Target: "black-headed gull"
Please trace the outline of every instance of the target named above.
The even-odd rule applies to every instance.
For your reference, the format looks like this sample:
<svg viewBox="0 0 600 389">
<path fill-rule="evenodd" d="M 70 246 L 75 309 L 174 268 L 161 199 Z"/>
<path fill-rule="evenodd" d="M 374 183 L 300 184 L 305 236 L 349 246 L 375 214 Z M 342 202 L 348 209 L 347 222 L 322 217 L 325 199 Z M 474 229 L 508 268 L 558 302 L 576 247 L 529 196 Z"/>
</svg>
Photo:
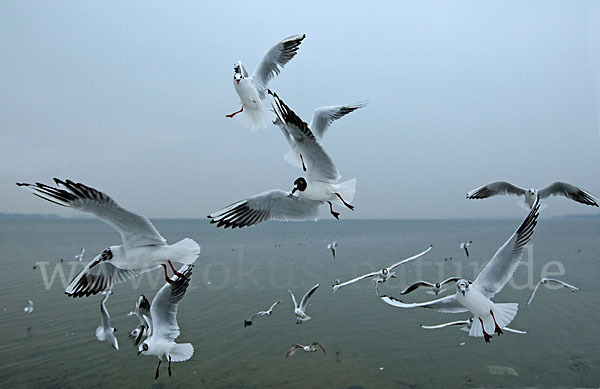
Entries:
<svg viewBox="0 0 600 389">
<path fill-rule="evenodd" d="M 447 327 L 452 326 L 462 326 L 461 330 L 469 333 L 475 319 L 472 317 L 467 320 L 455 321 L 441 324 L 437 325 L 421 325 L 421 328 L 426 329 L 438 329 Z M 527 332 L 510 328 L 505 326 L 502 330 L 518 334 L 527 334 Z"/>
<path fill-rule="evenodd" d="M 288 350 L 285 355 L 285 359 L 286 358 L 293 356 L 296 352 L 296 351 L 301 349 L 306 352 L 317 352 L 320 348 L 326 355 L 326 351 L 324 347 L 318 342 L 314 342 L 307 346 L 306 346 L 298 344 L 293 344 Z"/>
<path fill-rule="evenodd" d="M 163 263 L 167 262 L 172 266 L 171 261 L 186 264 L 193 264 L 200 253 L 200 247 L 193 239 L 186 238 L 172 245 L 168 245 L 165 240 L 146 217 L 125 210 L 106 194 L 88 186 L 68 180 L 64 181 L 54 178 L 57 188 L 40 183 L 33 184 L 17 183 L 18 186 L 24 187 L 37 196 L 56 204 L 94 215 L 115 229 L 121 236 L 123 244 L 108 247 L 91 261 L 84 268 L 71 282 L 65 292 L 68 296 L 81 297 L 109 290 L 116 284 L 137 276 L 142 273 L 156 269 Z"/>
<path fill-rule="evenodd" d="M 300 303 L 301 304 L 297 304 L 295 297 L 292 291 L 289 288 L 288 291 L 291 295 L 294 306 L 294 313 L 297 319 L 296 324 L 300 324 L 304 321 L 308 321 L 312 318 L 306 314 L 306 310 L 310 299 L 313 294 L 320 285 L 321 284 L 317 284 L 311 288 L 303 297 Z"/>
<path fill-rule="evenodd" d="M 328 244 L 327 247 L 327 249 L 331 251 L 334 259 L 336 258 L 336 253 L 337 243 L 336 241 L 332 241 L 334 242 Z"/>
<path fill-rule="evenodd" d="M 149 321 L 150 327 L 150 334 L 138 348 L 138 355 L 155 355 L 159 360 L 155 375 L 156 380 L 159 376 L 159 369 L 163 356 L 168 362 L 168 375 L 172 376 L 171 367 L 171 362 L 181 362 L 189 360 L 193 356 L 194 350 L 194 346 L 190 343 L 179 344 L 174 341 L 180 334 L 179 328 L 176 318 L 178 305 L 185 294 L 189 285 L 192 272 L 192 266 L 184 265 L 178 272 L 174 272 L 176 279 L 168 278 L 166 266 L 162 264 L 164 270 L 166 282 L 153 299 L 150 309 L 152 320 Z"/>
<path fill-rule="evenodd" d="M 498 195 L 507 195 L 524 196 L 524 201 L 530 209 L 535 202 L 536 194 L 539 194 L 540 200 L 553 196 L 560 195 L 586 205 L 599 207 L 600 200 L 592 194 L 582 189 L 564 182 L 555 182 L 541 189 L 524 189 L 504 181 L 493 182 L 470 191 L 466 196 L 469 199 L 482 199 Z"/>
<path fill-rule="evenodd" d="M 549 278 L 542 278 L 538 284 L 537 284 L 532 293 L 526 305 L 530 305 L 538 289 L 541 285 L 545 285 L 551 283 L 557 284 L 570 289 L 573 292 L 579 290 L 581 290 L 577 287 L 569 284 L 560 280 Z"/>
<path fill-rule="evenodd" d="M 28 313 L 32 313 L 33 311 L 33 302 L 32 300 L 28 300 L 28 306 L 24 307 L 24 312 Z"/>
<path fill-rule="evenodd" d="M 330 213 L 339 220 L 339 213 L 332 210 L 332 201 L 344 205 L 353 211 L 354 207 L 348 203 L 353 200 L 356 184 L 356 178 L 338 184 L 340 175 L 334 163 L 317 141 L 307 125 L 303 122 L 280 100 L 274 95 L 274 105 L 276 113 L 288 130 L 297 140 L 303 153 L 308 170 L 307 178 L 299 177 L 294 182 L 294 186 L 291 192 L 285 192 L 281 190 L 270 190 L 230 205 L 207 216 L 218 226 L 237 228 L 255 225 L 270 220 L 317 220 L 320 206 L 325 203 L 329 203 Z"/>
<path fill-rule="evenodd" d="M 469 253 L 468 248 L 472 243 L 472 241 L 467 241 L 469 242 L 464 242 L 460 244 L 460 249 L 463 249 L 465 252 L 467 257 L 469 257 Z"/>
<path fill-rule="evenodd" d="M 264 311 L 260 311 L 254 314 L 250 319 L 246 320 L 244 320 L 244 327 L 250 326 L 254 323 L 252 321 L 255 317 L 260 316 L 271 316 L 273 310 L 275 306 L 282 302 L 283 301 L 277 301 L 272 304 L 268 310 Z"/>
<path fill-rule="evenodd" d="M 501 303 L 495 304 L 490 300 L 499 293 L 512 276 L 519 264 L 523 255 L 523 248 L 529 241 L 533 233 L 539 214 L 539 199 L 536 195 L 536 200 L 532 209 L 517 230 L 498 250 L 472 283 L 464 278 L 456 282 L 456 293 L 436 300 L 422 303 L 406 303 L 393 297 L 387 296 L 380 297 L 384 302 L 395 307 L 404 308 L 427 308 L 446 313 L 457 313 L 469 311 L 474 315 L 481 325 L 472 325 L 469 335 L 475 337 L 484 337 L 486 344 L 490 339 L 492 333 L 502 334 L 502 329 L 508 325 L 517 314 L 518 303 Z"/>
<path fill-rule="evenodd" d="M 247 125 L 253 129 L 260 129 L 265 127 L 269 124 L 270 118 L 269 110 L 263 106 L 262 101 L 266 96 L 266 91 L 268 83 L 275 75 L 279 74 L 281 70 L 296 54 L 302 41 L 305 37 L 305 34 L 288 37 L 275 45 L 264 55 L 252 76 L 249 75 L 240 60 L 234 66 L 233 84 L 236 92 L 240 98 L 242 105 L 240 110 L 226 116 L 231 118 L 241 113 Z"/>
<path fill-rule="evenodd" d="M 111 346 L 117 350 L 119 350 L 118 342 L 115 333 L 118 330 L 112 327 L 111 328 L 110 317 L 107 309 L 105 305 L 109 297 L 112 292 L 110 290 L 102 293 L 106 294 L 105 295 L 102 300 L 100 304 L 101 320 L 101 325 L 97 327 L 95 332 L 96 338 L 100 341 L 107 341 Z"/>
<path fill-rule="evenodd" d="M 356 104 L 348 105 L 326 106 L 315 109 L 311 120 L 309 126 L 316 139 L 320 142 L 326 132 L 333 122 L 358 109 L 366 106 L 366 103 L 358 103 Z M 293 166 L 300 167 L 305 171 L 307 171 L 302 155 L 301 151 L 294 137 L 289 132 L 277 117 L 274 122 L 281 130 L 291 149 L 288 153 L 284 154 L 284 159 Z"/>
<path fill-rule="evenodd" d="M 144 295 L 140 295 L 136 303 L 134 310 L 128 313 L 127 316 L 131 316 L 135 315 L 138 319 L 140 324 L 136 328 L 130 332 L 129 336 L 135 339 L 135 345 L 138 345 L 142 338 L 143 337 L 148 335 L 149 326 L 148 321 L 151 321 L 150 304 L 148 300 Z"/>
<path fill-rule="evenodd" d="M 442 287 L 446 284 L 452 282 L 456 282 L 462 278 L 460 277 L 451 277 L 441 282 L 432 283 L 425 281 L 418 281 L 412 284 L 403 290 L 400 294 L 403 295 L 407 294 L 415 290 L 421 286 L 423 286 L 431 288 L 433 293 L 436 295 L 443 291 Z"/>
<path fill-rule="evenodd" d="M 433 246 L 431 246 L 424 251 L 411 257 L 402 260 L 390 266 L 375 272 L 368 273 L 345 282 L 341 283 L 339 282 L 332 286 L 333 288 L 333 292 L 335 292 L 340 288 L 361 280 L 368 278 L 373 278 L 374 282 L 375 282 L 376 294 L 379 295 L 378 290 L 378 284 L 386 281 L 390 278 L 395 278 L 395 272 L 391 271 L 399 266 L 412 261 L 419 258 L 431 250 Z"/>
<path fill-rule="evenodd" d="M 74 256 L 74 259 L 77 259 L 80 263 L 83 259 L 85 251 L 85 248 L 82 248 L 79 254 Z"/>
</svg>

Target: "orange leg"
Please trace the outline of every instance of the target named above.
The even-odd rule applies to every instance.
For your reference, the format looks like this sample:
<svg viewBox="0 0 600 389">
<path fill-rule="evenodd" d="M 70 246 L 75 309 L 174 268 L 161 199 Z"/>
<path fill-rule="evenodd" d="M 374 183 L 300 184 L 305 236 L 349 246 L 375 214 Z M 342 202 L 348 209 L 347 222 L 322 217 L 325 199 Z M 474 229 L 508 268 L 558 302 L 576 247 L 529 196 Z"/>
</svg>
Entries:
<svg viewBox="0 0 600 389">
<path fill-rule="evenodd" d="M 232 118 L 236 115 L 242 112 L 244 107 L 242 106 L 240 110 L 235 112 L 231 114 L 227 114 L 226 117 L 231 118 Z"/>
</svg>

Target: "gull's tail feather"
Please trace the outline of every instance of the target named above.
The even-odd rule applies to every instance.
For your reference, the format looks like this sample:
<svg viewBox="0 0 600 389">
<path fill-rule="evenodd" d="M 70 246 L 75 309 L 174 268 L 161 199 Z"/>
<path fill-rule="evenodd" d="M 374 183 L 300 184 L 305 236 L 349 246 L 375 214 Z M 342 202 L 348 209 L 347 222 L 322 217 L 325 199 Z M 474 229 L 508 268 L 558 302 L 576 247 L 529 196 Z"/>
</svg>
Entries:
<svg viewBox="0 0 600 389">
<path fill-rule="evenodd" d="M 357 178 L 352 179 L 335 185 L 336 190 L 342 197 L 348 204 L 353 201 L 356 189 Z"/>
<path fill-rule="evenodd" d="M 494 316 L 499 327 L 502 329 L 509 325 L 516 315 L 518 310 L 518 303 L 501 303 L 499 304 L 494 304 L 493 308 Z M 483 331 L 478 317 L 475 317 L 469 333 L 470 336 L 475 337 L 483 337 Z M 490 335 L 494 334 L 495 330 L 494 320 L 490 314 L 483 319 L 486 332 Z"/>
<path fill-rule="evenodd" d="M 198 257 L 201 251 L 200 245 L 190 238 L 186 238 L 170 246 L 174 252 L 172 260 L 185 264 L 190 265 L 194 263 Z"/>
<path fill-rule="evenodd" d="M 239 114 L 236 117 L 242 126 L 249 128 L 253 130 L 260 130 L 265 128 L 272 124 L 273 120 L 273 113 L 262 104 L 262 101 L 255 105 L 257 109 L 250 109 L 244 106 L 244 110 Z"/>
<path fill-rule="evenodd" d="M 96 333 L 95 334 L 96 336 L 99 341 L 105 341 L 106 339 L 103 327 L 102 326 L 98 326 L 96 329 Z"/>
<path fill-rule="evenodd" d="M 186 343 L 182 344 L 175 344 L 169 353 L 172 362 L 181 362 L 189 360 L 193 356 L 194 352 L 194 346 L 190 343 Z"/>
</svg>

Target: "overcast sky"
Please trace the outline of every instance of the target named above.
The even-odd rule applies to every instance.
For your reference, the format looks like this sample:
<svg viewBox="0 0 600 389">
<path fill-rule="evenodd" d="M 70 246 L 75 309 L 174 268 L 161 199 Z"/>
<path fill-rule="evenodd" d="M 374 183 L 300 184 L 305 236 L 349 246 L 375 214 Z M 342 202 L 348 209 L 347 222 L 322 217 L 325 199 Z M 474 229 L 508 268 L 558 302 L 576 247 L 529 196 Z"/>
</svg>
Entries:
<svg viewBox="0 0 600 389">
<path fill-rule="evenodd" d="M 315 107 L 368 100 L 370 105 L 333 124 L 323 143 L 345 180 L 357 176 L 356 212 L 342 210 L 342 218 L 438 218 L 524 215 L 513 198 L 501 197 L 477 201 L 464 199 L 467 191 L 500 178 L 520 186 L 539 188 L 561 179 L 600 195 L 600 3 L 584 1 L 481 2 L 391 1 L 294 2 L 276 1 L 245 2 L 65 1 L 5 1 L 0 2 L 0 212 L 74 214 L 35 197 L 15 186 L 15 181 L 50 183 L 53 177 L 70 178 L 106 192 L 124 207 L 151 217 L 202 217 L 237 200 L 274 188 L 289 190 L 301 171 L 282 160 L 288 146 L 275 126 L 255 133 L 224 115 L 241 108 L 232 84 L 233 64 L 240 59 L 251 73 L 266 50 L 287 35 L 307 34 L 297 55 L 269 86 L 307 122 Z M 553 197 L 543 214 L 598 213 L 598 209 Z"/>
</svg>

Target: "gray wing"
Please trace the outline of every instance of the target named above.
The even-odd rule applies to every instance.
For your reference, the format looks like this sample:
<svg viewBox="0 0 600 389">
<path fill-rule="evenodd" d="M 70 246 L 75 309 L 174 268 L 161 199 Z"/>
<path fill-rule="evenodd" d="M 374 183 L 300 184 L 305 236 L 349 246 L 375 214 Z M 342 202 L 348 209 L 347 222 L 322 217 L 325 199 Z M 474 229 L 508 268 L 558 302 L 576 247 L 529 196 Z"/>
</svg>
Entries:
<svg viewBox="0 0 600 389">
<path fill-rule="evenodd" d="M 411 257 L 405 259 L 396 263 L 389 267 L 390 270 L 394 269 L 399 266 L 419 258 L 428 252 L 432 249 L 432 246 L 431 246 L 422 252 Z"/>
<path fill-rule="evenodd" d="M 295 309 L 298 307 L 295 297 L 293 293 L 289 288 L 288 291 L 290 294 L 292 298 L 294 306 L 294 310 Z"/>
<path fill-rule="evenodd" d="M 366 106 L 366 103 L 359 103 L 351 105 L 342 105 L 321 107 L 314 110 L 309 127 L 318 139 L 322 139 L 324 135 L 333 122 L 358 109 Z"/>
<path fill-rule="evenodd" d="M 572 185 L 562 182 L 555 182 L 550 185 L 544 188 L 539 190 L 539 195 L 541 199 L 551 196 L 561 195 L 580 203 L 587 205 L 598 207 L 600 202 L 600 200 L 592 194 L 584 190 Z"/>
<path fill-rule="evenodd" d="M 510 195 L 516 195 L 520 196 L 525 194 L 525 190 L 507 182 L 503 181 L 496 181 L 498 182 L 493 182 L 475 189 L 466 194 L 467 199 L 482 199 L 497 195 L 503 194 Z"/>
<path fill-rule="evenodd" d="M 319 347 L 326 355 L 326 351 L 324 347 L 318 342 L 312 342 L 310 346 L 314 348 Z"/>
<path fill-rule="evenodd" d="M 320 285 L 321 284 L 317 284 L 313 286 L 303 297 L 300 304 L 300 309 L 303 311 L 305 311 L 308 304 L 309 300 L 313 294 Z"/>
<path fill-rule="evenodd" d="M 277 117 L 273 122 L 273 124 L 277 126 L 281 131 L 284 137 L 292 149 L 296 148 L 296 143 L 294 139 L 290 134 L 288 130 L 281 120 Z"/>
<path fill-rule="evenodd" d="M 537 291 L 541 284 L 541 280 L 535 287 L 526 305 L 530 305 Z"/>
<path fill-rule="evenodd" d="M 440 283 L 440 286 L 442 286 L 448 283 L 452 282 L 456 282 L 460 280 L 462 278 L 458 277 L 450 277 Z"/>
<path fill-rule="evenodd" d="M 101 316 L 102 325 L 105 331 L 110 329 L 110 316 L 105 304 L 109 297 L 111 293 L 110 291 L 107 291 L 101 302 L 100 306 Z"/>
<path fill-rule="evenodd" d="M 577 287 L 560 280 L 556 279 L 549 278 L 545 278 L 546 281 L 556 283 L 571 289 L 574 290 L 581 290 Z"/>
<path fill-rule="evenodd" d="M 160 265 L 139 269 L 120 269 L 113 265 L 108 261 L 101 262 L 91 268 L 90 267 L 94 261 L 90 261 L 82 271 L 75 276 L 65 291 L 65 294 L 72 297 L 83 297 L 97 294 L 97 293 L 110 290 L 116 284 L 127 281 L 132 278 L 136 277 L 145 272 L 157 269 Z"/>
<path fill-rule="evenodd" d="M 165 240 L 146 217 L 128 211 L 119 206 L 114 200 L 104 193 L 80 183 L 76 183 L 69 180 L 64 181 L 54 178 L 57 187 L 53 187 L 40 183 L 33 184 L 17 183 L 18 186 L 24 187 L 37 196 L 56 204 L 94 215 L 118 231 L 126 248 L 157 245 L 161 246 L 166 244 Z"/>
<path fill-rule="evenodd" d="M 281 190 L 271 190 L 259 194 L 248 199 L 242 200 L 213 213 L 207 217 L 211 219 L 211 224 L 217 223 L 217 227 L 225 226 L 223 228 L 238 228 L 255 225 L 270 220 L 280 220 L 284 221 L 297 220 L 315 220 L 319 217 L 319 212 L 318 208 L 322 202 L 297 197 Z"/>
<path fill-rule="evenodd" d="M 400 294 L 403 295 L 410 293 L 415 290 L 419 288 L 421 286 L 433 287 L 435 285 L 434 284 L 424 281 L 420 280 L 422 281 L 418 281 L 412 284 L 403 290 Z"/>
<path fill-rule="evenodd" d="M 307 35 L 303 34 L 301 35 L 296 35 L 286 38 L 275 45 L 264 55 L 257 67 L 252 77 L 252 78 L 258 87 L 261 99 L 264 98 L 264 92 L 270 80 L 275 76 L 279 74 L 281 70 L 296 54 L 302 41 Z"/>
<path fill-rule="evenodd" d="M 469 320 L 464 320 L 460 321 L 456 321 L 435 325 L 430 326 L 422 325 L 419 327 L 426 329 L 437 329 L 444 328 L 450 326 L 458 326 L 467 325 L 469 324 Z"/>
<path fill-rule="evenodd" d="M 506 331 L 518 334 L 527 334 L 527 331 L 518 330 L 509 328 L 510 327 L 504 327 L 503 330 Z"/>
<path fill-rule="evenodd" d="M 426 308 L 445 313 L 460 313 L 468 311 L 468 309 L 458 302 L 455 295 L 447 296 L 439 299 L 421 303 L 406 303 L 393 297 L 384 295 L 380 297 L 382 301 L 392 306 L 402 308 Z"/>
<path fill-rule="evenodd" d="M 324 150 L 311 131 L 307 124 L 300 119 L 275 93 L 269 91 L 273 97 L 272 106 L 279 120 L 283 123 L 294 140 L 296 149 L 300 152 L 305 162 L 307 169 L 307 176 L 309 179 L 335 183 L 341 177 L 335 165 L 330 157 Z"/>
<path fill-rule="evenodd" d="M 363 279 L 368 278 L 375 276 L 379 274 L 379 272 L 373 272 L 371 273 L 365 274 L 350 280 L 342 283 L 338 283 L 334 285 L 333 286 L 333 292 L 337 291 L 340 287 L 346 286 L 353 283 Z"/>
<path fill-rule="evenodd" d="M 150 308 L 150 303 L 148 299 L 143 295 L 140 295 L 140 296 L 136 305 L 136 314 L 138 318 L 140 321 L 140 325 L 145 325 L 145 323 L 144 316 L 151 317 Z"/>
<path fill-rule="evenodd" d="M 192 267 L 188 265 L 184 265 L 178 271 L 184 275 L 182 278 L 176 277 L 172 284 L 166 282 L 155 296 L 151 304 L 150 310 L 151 316 L 151 336 L 161 338 L 169 341 L 173 341 L 178 337 L 180 333 L 176 318 L 178 304 L 184 296 L 189 285 L 190 279 L 192 272 Z"/>
<path fill-rule="evenodd" d="M 497 251 L 489 262 L 479 274 L 473 283 L 473 286 L 483 293 L 487 297 L 491 299 L 495 294 L 499 292 L 512 276 L 522 258 L 524 246 L 528 243 L 533 233 L 539 214 L 539 196 L 536 196 L 535 202 L 530 212 L 517 230 Z"/>
<path fill-rule="evenodd" d="M 276 301 L 276 302 L 272 304 L 268 311 L 272 311 L 276 305 L 277 305 L 283 301 Z"/>
<path fill-rule="evenodd" d="M 293 356 L 297 350 L 303 348 L 303 346 L 298 344 L 293 344 L 288 350 L 285 355 L 285 359 L 286 358 Z"/>
</svg>

